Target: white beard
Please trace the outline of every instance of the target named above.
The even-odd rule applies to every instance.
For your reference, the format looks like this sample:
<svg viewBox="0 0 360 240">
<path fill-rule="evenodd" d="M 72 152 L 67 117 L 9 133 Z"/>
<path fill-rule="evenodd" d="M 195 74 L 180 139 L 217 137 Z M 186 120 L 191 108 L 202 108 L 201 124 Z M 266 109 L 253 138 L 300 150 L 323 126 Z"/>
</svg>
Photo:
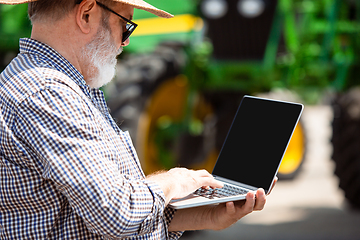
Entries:
<svg viewBox="0 0 360 240">
<path fill-rule="evenodd" d="M 115 75 L 115 68 L 117 61 L 117 57 L 122 51 L 122 47 L 116 50 L 116 46 L 111 36 L 111 31 L 103 26 L 97 33 L 96 37 L 82 49 L 82 61 L 87 62 L 89 72 L 87 74 L 87 79 L 85 79 L 88 85 L 92 88 L 99 88 L 104 85 L 105 85 L 111 81 Z"/>
</svg>

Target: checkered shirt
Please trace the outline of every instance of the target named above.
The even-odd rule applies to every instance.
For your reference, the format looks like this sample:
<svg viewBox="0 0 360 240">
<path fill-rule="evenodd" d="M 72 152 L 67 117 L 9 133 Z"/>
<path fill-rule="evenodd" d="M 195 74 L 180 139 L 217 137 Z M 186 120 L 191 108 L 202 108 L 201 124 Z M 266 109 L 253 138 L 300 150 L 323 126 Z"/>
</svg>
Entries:
<svg viewBox="0 0 360 240">
<path fill-rule="evenodd" d="M 65 59 L 51 47 L 31 39 L 20 39 L 20 53 L 0 75 L 0 239 L 179 239 L 181 232 L 168 232 L 167 228 L 175 212 L 165 206 L 165 196 L 158 185 L 146 180 L 128 133 L 120 130 L 110 115 L 101 90 L 89 88 L 81 74 Z"/>
</svg>

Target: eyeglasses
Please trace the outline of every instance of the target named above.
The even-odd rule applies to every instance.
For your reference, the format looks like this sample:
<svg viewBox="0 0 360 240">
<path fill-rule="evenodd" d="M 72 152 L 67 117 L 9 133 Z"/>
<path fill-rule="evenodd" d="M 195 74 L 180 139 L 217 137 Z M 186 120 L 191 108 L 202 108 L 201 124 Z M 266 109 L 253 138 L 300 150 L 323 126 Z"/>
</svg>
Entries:
<svg viewBox="0 0 360 240">
<path fill-rule="evenodd" d="M 125 42 L 133 32 L 138 25 L 130 20 L 120 15 L 106 6 L 101 3 L 97 1 L 96 2 L 97 4 L 104 9 L 109 11 L 120 17 L 122 19 L 127 22 L 126 27 L 125 25 L 126 30 L 124 31 L 123 32 L 122 38 L 122 42 Z"/>
</svg>

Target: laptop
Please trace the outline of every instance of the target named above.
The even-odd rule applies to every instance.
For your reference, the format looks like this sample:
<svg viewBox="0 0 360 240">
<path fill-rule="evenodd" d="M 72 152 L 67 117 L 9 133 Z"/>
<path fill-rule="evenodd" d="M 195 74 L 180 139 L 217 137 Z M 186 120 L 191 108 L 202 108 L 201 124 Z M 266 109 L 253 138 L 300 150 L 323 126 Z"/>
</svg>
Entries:
<svg viewBox="0 0 360 240">
<path fill-rule="evenodd" d="M 264 188 L 266 195 L 270 190 L 292 135 L 302 113 L 304 107 L 302 104 L 250 96 L 245 95 L 242 99 L 225 141 L 223 145 L 212 173 L 214 178 L 224 183 L 224 188 L 214 189 L 205 189 L 201 188 L 184 198 L 172 200 L 168 205 L 175 209 L 180 209 L 240 200 L 245 199 L 246 195 L 248 191 L 255 191 L 259 188 Z"/>
</svg>

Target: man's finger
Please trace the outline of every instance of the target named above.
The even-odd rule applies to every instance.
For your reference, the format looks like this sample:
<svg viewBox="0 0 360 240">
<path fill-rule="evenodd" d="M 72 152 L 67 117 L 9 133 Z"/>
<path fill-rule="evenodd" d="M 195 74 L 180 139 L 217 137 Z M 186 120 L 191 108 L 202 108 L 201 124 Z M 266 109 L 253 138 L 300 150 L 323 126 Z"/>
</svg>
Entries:
<svg viewBox="0 0 360 240">
<path fill-rule="evenodd" d="M 194 171 L 199 175 L 197 176 L 206 177 L 213 177 L 207 170 L 201 169 L 203 170 L 198 170 Z"/>
<path fill-rule="evenodd" d="M 258 211 L 263 209 L 265 205 L 266 201 L 266 197 L 265 192 L 263 189 L 258 189 L 256 193 L 256 198 L 254 208 L 254 210 Z"/>
<path fill-rule="evenodd" d="M 226 205 L 226 210 L 227 214 L 232 215 L 230 214 L 235 214 L 236 212 L 235 206 L 234 202 L 227 202 Z"/>
<path fill-rule="evenodd" d="M 213 178 L 211 178 L 205 177 L 201 179 L 202 181 L 202 185 L 206 187 L 207 186 L 211 187 L 212 188 L 221 188 L 223 187 L 223 183 Z"/>
<path fill-rule="evenodd" d="M 246 199 L 244 204 L 240 204 L 236 206 L 239 207 L 241 207 L 243 209 L 243 213 L 246 215 L 252 212 L 254 208 L 255 204 L 255 193 L 253 192 L 248 192 L 246 196 Z"/>
<path fill-rule="evenodd" d="M 198 171 L 194 171 L 196 176 L 201 180 L 197 180 L 202 184 L 202 187 L 208 188 L 206 187 L 217 188 L 221 188 L 223 187 L 223 183 L 215 179 L 208 171 L 204 170 L 196 170 Z"/>
<path fill-rule="evenodd" d="M 276 177 L 275 176 L 274 181 L 271 188 L 268 192 L 267 194 L 269 195 L 273 189 L 278 180 L 278 177 Z"/>
</svg>

